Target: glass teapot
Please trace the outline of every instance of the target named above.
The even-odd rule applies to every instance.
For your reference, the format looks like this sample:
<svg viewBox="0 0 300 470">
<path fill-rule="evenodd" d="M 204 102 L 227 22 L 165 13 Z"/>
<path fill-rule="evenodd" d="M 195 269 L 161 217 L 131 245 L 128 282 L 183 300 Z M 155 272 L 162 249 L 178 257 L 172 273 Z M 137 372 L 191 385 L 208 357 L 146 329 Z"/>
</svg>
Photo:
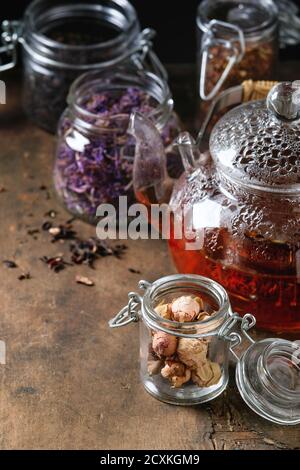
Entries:
<svg viewBox="0 0 300 470">
<path fill-rule="evenodd" d="M 159 134 L 152 123 L 139 114 L 131 115 L 130 132 L 136 137 L 136 155 L 134 167 L 134 183 L 136 195 L 140 201 L 152 203 L 169 202 L 170 228 L 168 242 L 173 259 L 179 272 L 198 274 L 209 277 L 223 285 L 229 294 L 234 310 L 243 314 L 249 311 L 255 315 L 259 327 L 279 333 L 300 333 L 300 82 L 277 83 L 268 94 L 267 99 L 249 102 L 232 109 L 217 122 L 210 136 L 209 152 L 201 153 L 197 142 L 187 133 L 181 133 L 177 141 L 184 165 L 185 171 L 172 188 L 172 183 L 166 175 L 164 149 Z"/>
</svg>

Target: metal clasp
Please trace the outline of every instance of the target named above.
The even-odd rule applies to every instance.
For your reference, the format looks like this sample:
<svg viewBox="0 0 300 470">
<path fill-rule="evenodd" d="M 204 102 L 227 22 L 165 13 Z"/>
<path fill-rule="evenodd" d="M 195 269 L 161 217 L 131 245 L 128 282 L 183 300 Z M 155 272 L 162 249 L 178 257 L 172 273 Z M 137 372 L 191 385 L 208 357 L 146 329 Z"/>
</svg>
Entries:
<svg viewBox="0 0 300 470">
<path fill-rule="evenodd" d="M 202 56 L 199 89 L 201 99 L 208 101 L 215 97 L 224 83 L 234 65 L 240 61 L 244 55 L 245 51 L 245 40 L 243 32 L 238 26 L 218 20 L 211 20 L 209 24 L 208 29 L 203 35 L 201 52 Z M 227 64 L 214 87 L 209 93 L 206 93 L 207 71 L 208 64 L 210 57 L 210 48 L 214 46 L 220 46 L 228 50 Z M 229 38 L 221 37 L 226 32 L 233 36 Z"/>
<path fill-rule="evenodd" d="M 153 41 L 152 41 L 156 34 L 154 30 L 150 28 L 145 28 L 140 34 L 137 43 L 137 48 L 132 58 L 133 61 L 139 70 L 143 70 L 148 61 L 148 68 L 154 72 L 157 75 L 166 81 L 168 79 L 168 75 L 166 70 L 156 54 L 153 50 Z"/>
<path fill-rule="evenodd" d="M 108 322 L 111 328 L 116 328 L 128 325 L 130 323 L 134 322 L 138 322 L 140 318 L 140 311 L 142 303 L 142 297 L 138 294 L 134 292 L 130 292 L 128 295 L 129 300 L 127 305 L 113 318 Z M 150 288 L 152 284 L 145 280 L 140 280 L 138 285 L 140 289 L 145 291 Z"/>
<path fill-rule="evenodd" d="M 0 57 L 1 59 L 1 55 L 9 57 L 9 61 L 2 64 L 0 59 L 0 73 L 1 72 L 8 70 L 12 68 L 16 65 L 17 59 L 17 54 L 16 47 L 17 49 L 17 44 L 21 36 L 22 24 L 20 21 L 10 21 L 6 20 L 2 22 L 2 26 L 1 41 L 2 47 L 0 47 Z"/>
<path fill-rule="evenodd" d="M 112 328 L 116 328 L 120 327 L 125 326 L 132 322 L 138 322 L 140 317 L 139 313 L 141 304 L 142 303 L 142 299 L 138 294 L 134 292 L 130 292 L 128 295 L 129 301 L 127 305 L 112 319 L 109 322 L 109 326 Z"/>
<path fill-rule="evenodd" d="M 255 342 L 252 337 L 248 334 L 248 330 L 255 326 L 256 320 L 254 316 L 250 314 L 246 314 L 242 317 L 235 313 L 230 316 L 222 326 L 219 332 L 218 337 L 230 342 L 229 350 L 239 362 L 240 358 L 233 349 L 242 343 L 242 336 L 238 333 L 232 330 L 239 322 L 241 331 L 243 335 L 250 343 L 254 344 Z"/>
</svg>

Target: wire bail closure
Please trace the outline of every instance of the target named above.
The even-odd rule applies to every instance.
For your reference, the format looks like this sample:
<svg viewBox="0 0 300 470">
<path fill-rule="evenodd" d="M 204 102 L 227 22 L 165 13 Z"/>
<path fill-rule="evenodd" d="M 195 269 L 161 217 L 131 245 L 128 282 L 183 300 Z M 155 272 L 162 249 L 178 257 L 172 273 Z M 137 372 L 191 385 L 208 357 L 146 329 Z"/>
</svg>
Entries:
<svg viewBox="0 0 300 470">
<path fill-rule="evenodd" d="M 217 20 L 210 20 L 207 31 L 203 34 L 201 55 L 202 54 L 199 88 L 200 96 L 202 100 L 208 101 L 214 98 L 221 88 L 234 65 L 241 61 L 245 53 L 245 40 L 243 31 L 238 26 L 225 22 Z M 228 51 L 227 64 L 214 87 L 209 93 L 206 93 L 207 69 L 209 61 L 211 57 L 210 52 L 210 48 L 217 45 L 222 47 Z M 225 32 L 229 32 L 232 37 L 226 39 L 223 37 Z"/>
<path fill-rule="evenodd" d="M 242 335 L 248 340 L 252 344 L 256 343 L 255 342 L 252 337 L 248 334 L 248 330 L 254 327 L 256 323 L 255 317 L 251 314 L 246 314 L 242 317 L 235 313 L 230 316 L 222 326 L 218 334 L 218 337 L 225 340 L 230 342 L 229 350 L 239 362 L 241 357 L 240 355 L 239 357 L 233 349 L 242 343 Z M 232 331 L 237 324 L 240 324 L 240 329 L 242 334 L 237 333 L 236 331 Z"/>
<path fill-rule="evenodd" d="M 117 315 L 108 322 L 111 328 L 116 328 L 125 326 L 133 322 L 138 322 L 140 318 L 139 310 L 142 302 L 142 298 L 138 294 L 134 292 L 130 292 L 128 295 L 129 301 L 127 305 L 123 308 L 121 310 Z"/>
<path fill-rule="evenodd" d="M 0 72 L 2 72 L 14 68 L 17 62 L 17 54 L 16 47 L 17 49 L 17 44 L 21 37 L 22 25 L 21 21 L 10 21 L 6 20 L 2 22 L 1 29 L 2 31 L 0 44 L 2 44 L 2 47 L 0 47 L 0 56 L 8 56 L 10 60 L 4 63 L 0 60 Z"/>
<path fill-rule="evenodd" d="M 157 33 L 151 28 L 145 28 L 140 34 L 138 40 L 136 49 L 133 55 L 132 60 L 139 70 L 143 70 L 146 63 L 148 59 L 150 71 L 153 68 L 154 73 L 163 79 L 168 81 L 168 76 L 167 72 L 165 68 L 156 54 L 153 50 L 153 39 Z M 132 50 L 128 55 L 128 56 L 132 55 Z"/>
<path fill-rule="evenodd" d="M 127 325 L 133 322 L 138 322 L 140 319 L 140 310 L 142 303 L 142 297 L 138 294 L 134 292 L 130 292 L 128 295 L 129 300 L 127 305 L 121 309 L 121 311 L 113 318 L 108 321 L 109 327 L 114 328 L 122 327 Z M 145 291 L 150 288 L 152 284 L 145 280 L 140 280 L 138 285 L 140 289 Z"/>
</svg>

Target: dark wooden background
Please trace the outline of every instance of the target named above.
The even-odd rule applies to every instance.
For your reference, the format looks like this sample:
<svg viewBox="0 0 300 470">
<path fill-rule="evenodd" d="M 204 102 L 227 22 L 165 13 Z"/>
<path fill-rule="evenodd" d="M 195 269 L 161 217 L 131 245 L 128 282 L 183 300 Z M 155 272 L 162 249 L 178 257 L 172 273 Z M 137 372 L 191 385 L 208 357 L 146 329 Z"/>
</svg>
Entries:
<svg viewBox="0 0 300 470">
<path fill-rule="evenodd" d="M 130 0 L 135 7 L 143 27 L 153 27 L 157 32 L 157 36 L 155 44 L 156 49 L 162 61 L 166 63 L 194 63 L 196 55 L 196 24 L 195 26 L 197 8 L 202 0 L 189 0 L 185 1 L 179 0 Z M 6 18 L 21 18 L 26 7 L 30 2 L 30 0 L 11 0 L 1 2 L 0 15 L 0 22 Z M 280 53 L 281 60 L 300 59 L 299 46 L 294 46 L 286 49 Z M 298 5 L 300 5 L 300 0 L 292 0 Z"/>
</svg>

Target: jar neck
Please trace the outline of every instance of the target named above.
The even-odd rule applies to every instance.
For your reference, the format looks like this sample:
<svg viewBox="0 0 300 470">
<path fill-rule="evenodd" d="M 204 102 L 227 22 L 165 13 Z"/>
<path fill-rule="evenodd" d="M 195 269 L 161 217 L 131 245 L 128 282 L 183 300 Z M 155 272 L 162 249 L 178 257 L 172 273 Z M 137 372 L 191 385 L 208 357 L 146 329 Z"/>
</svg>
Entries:
<svg viewBox="0 0 300 470">
<path fill-rule="evenodd" d="M 216 0 L 204 0 L 199 6 L 197 16 L 197 25 L 200 31 L 204 33 L 208 31 L 211 19 L 215 19 L 233 24 L 240 28 L 243 33 L 246 44 L 259 43 L 267 40 L 277 34 L 278 24 L 278 9 L 273 0 Z M 247 21 L 247 11 L 251 11 L 253 7 L 253 17 Z M 241 17 L 240 13 L 236 16 L 234 12 L 242 12 L 241 5 L 244 7 L 244 12 Z M 263 20 L 260 15 L 264 11 L 264 16 Z M 257 8 L 257 15 L 255 18 L 255 11 Z M 236 2 L 236 8 L 233 7 Z M 230 14 L 229 9 L 233 11 Z"/>
<path fill-rule="evenodd" d="M 40 65 L 74 69 L 84 71 L 94 66 L 98 69 L 109 63 L 117 63 L 121 57 L 128 54 L 138 40 L 140 28 L 135 10 L 127 0 L 89 0 L 86 4 L 80 0 L 36 0 L 30 4 L 25 13 L 24 22 L 23 46 L 29 55 Z M 98 32 L 103 30 L 107 32 L 101 38 Z M 84 24 L 84 31 L 78 30 Z"/>
<path fill-rule="evenodd" d="M 130 113 L 117 114 L 113 112 L 110 116 L 93 113 L 86 110 L 84 104 L 87 97 L 92 97 L 100 93 L 126 93 L 129 88 L 135 88 L 150 96 L 155 104 L 151 110 L 145 111 L 148 118 L 151 119 L 159 131 L 162 131 L 170 118 L 173 111 L 173 100 L 167 82 L 151 72 L 139 71 L 131 67 L 125 66 L 120 66 L 101 72 L 89 72 L 79 77 L 72 85 L 67 99 L 69 112 L 76 128 L 81 131 L 86 132 L 91 132 L 96 134 L 107 131 L 108 120 L 112 119 L 116 127 L 126 133 L 129 123 Z"/>
<path fill-rule="evenodd" d="M 221 326 L 232 313 L 228 295 L 223 287 L 214 281 L 205 277 L 196 275 L 182 275 L 178 274 L 164 277 L 149 285 L 139 285 L 146 290 L 142 303 L 142 313 L 145 323 L 152 329 L 160 330 L 180 337 L 197 338 L 211 336 L 217 334 Z M 201 296 L 213 308 L 214 312 L 209 319 L 198 322 L 192 322 L 180 323 L 160 317 L 154 309 L 160 303 L 169 301 L 182 295 L 190 295 Z"/>
</svg>

